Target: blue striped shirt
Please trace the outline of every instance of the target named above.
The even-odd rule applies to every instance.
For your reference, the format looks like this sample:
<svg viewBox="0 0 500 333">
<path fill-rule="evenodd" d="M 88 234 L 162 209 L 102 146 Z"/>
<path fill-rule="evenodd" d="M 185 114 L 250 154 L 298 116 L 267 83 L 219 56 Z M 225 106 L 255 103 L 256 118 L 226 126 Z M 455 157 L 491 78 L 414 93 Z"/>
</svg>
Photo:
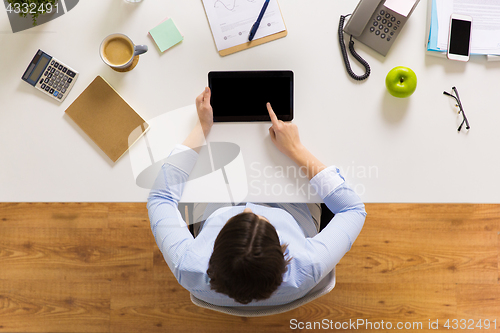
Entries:
<svg viewBox="0 0 500 333">
<path fill-rule="evenodd" d="M 307 237 L 295 219 L 285 210 L 248 203 L 244 206 L 225 207 L 214 212 L 206 221 L 202 230 L 197 237 L 193 238 L 177 208 L 186 181 L 197 160 L 198 153 L 184 146 L 178 145 L 162 167 L 148 198 L 148 209 L 152 232 L 167 264 L 180 284 L 198 298 L 212 304 L 223 306 L 263 306 L 285 304 L 304 296 L 331 271 L 350 248 L 362 229 L 366 214 L 363 204 L 358 196 L 346 183 L 336 167 L 331 166 L 317 174 L 310 182 L 335 216 L 324 229 L 313 237 Z M 209 277 L 206 273 L 216 237 L 228 219 L 242 212 L 247 207 L 251 208 L 253 213 L 263 216 L 268 219 L 278 232 L 281 244 L 289 244 L 285 255 L 291 259 L 283 278 L 283 282 L 269 299 L 252 302 L 246 305 L 241 304 L 226 295 L 211 290 Z"/>
</svg>

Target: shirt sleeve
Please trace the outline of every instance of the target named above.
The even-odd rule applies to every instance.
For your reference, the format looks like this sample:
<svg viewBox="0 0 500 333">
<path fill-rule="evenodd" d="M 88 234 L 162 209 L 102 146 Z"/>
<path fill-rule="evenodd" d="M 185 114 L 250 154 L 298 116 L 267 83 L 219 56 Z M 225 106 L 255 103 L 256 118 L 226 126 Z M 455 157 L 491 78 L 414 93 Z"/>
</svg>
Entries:
<svg viewBox="0 0 500 333">
<path fill-rule="evenodd" d="M 316 280 L 319 281 L 335 267 L 335 266 L 350 249 L 363 227 L 366 216 L 364 205 L 359 197 L 345 181 L 341 175 L 338 168 L 332 166 L 317 174 L 311 181 L 311 185 L 316 189 L 326 205 L 335 215 L 334 217 L 322 231 L 314 237 L 307 239 L 312 260 L 319 264 L 320 270 Z"/>
<path fill-rule="evenodd" d="M 164 257 L 166 262 L 176 278 L 180 283 L 180 274 L 179 267 L 181 260 L 193 238 L 177 207 L 183 192 L 184 187 L 189 175 L 197 161 L 198 155 L 194 150 L 182 145 L 177 145 L 166 160 L 161 169 L 150 192 L 147 205 L 151 229 L 157 244 Z"/>
</svg>

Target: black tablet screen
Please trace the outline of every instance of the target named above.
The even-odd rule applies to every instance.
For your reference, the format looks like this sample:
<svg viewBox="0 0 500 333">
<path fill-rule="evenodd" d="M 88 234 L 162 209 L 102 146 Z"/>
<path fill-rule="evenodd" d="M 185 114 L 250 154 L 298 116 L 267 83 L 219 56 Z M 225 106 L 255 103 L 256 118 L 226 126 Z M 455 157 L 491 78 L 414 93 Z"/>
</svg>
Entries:
<svg viewBox="0 0 500 333">
<path fill-rule="evenodd" d="M 290 71 L 259 71 L 257 72 L 213 72 L 209 73 L 209 85 L 212 91 L 211 104 L 214 109 L 214 121 L 270 121 L 265 103 L 270 102 L 272 107 L 280 120 L 292 120 L 293 116 L 293 73 Z"/>
</svg>

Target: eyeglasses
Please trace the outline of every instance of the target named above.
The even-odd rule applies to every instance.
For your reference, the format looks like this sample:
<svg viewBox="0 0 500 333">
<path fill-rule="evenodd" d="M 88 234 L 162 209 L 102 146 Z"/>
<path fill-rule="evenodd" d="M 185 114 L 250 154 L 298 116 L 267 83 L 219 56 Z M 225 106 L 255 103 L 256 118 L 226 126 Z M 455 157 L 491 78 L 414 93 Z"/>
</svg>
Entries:
<svg viewBox="0 0 500 333">
<path fill-rule="evenodd" d="M 445 91 L 444 90 L 443 94 L 453 97 L 456 101 L 457 102 L 456 106 L 459 107 L 459 112 L 457 113 L 462 113 L 463 117 L 463 121 L 462 122 L 458 128 L 458 131 L 460 131 L 465 122 L 466 126 L 466 129 L 469 130 L 470 128 L 470 126 L 467 118 L 464 112 L 459 96 L 458 92 L 456 88 L 457 87 L 452 87 L 452 89 L 455 94 L 455 95 L 452 94 Z"/>
</svg>

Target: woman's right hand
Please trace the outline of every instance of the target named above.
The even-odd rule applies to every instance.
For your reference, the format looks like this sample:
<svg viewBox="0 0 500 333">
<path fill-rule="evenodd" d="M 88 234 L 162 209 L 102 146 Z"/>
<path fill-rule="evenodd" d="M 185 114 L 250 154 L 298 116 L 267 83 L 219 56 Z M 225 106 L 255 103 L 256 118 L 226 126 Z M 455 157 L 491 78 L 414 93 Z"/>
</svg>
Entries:
<svg viewBox="0 0 500 333">
<path fill-rule="evenodd" d="M 310 152 L 303 146 L 300 140 L 297 125 L 290 122 L 284 122 L 278 119 L 271 106 L 270 103 L 267 103 L 267 108 L 273 125 L 268 129 L 272 140 L 276 147 L 284 154 L 290 158 L 300 167 L 304 167 L 307 172 L 307 176 L 310 180 L 317 174 L 327 167 L 322 163 Z"/>
<path fill-rule="evenodd" d="M 272 125 L 269 129 L 269 132 L 272 140 L 275 145 L 282 153 L 291 158 L 294 159 L 304 148 L 300 140 L 297 125 L 290 122 L 284 122 L 278 119 L 271 106 L 270 103 L 267 103 L 267 108 L 271 119 Z"/>
</svg>

